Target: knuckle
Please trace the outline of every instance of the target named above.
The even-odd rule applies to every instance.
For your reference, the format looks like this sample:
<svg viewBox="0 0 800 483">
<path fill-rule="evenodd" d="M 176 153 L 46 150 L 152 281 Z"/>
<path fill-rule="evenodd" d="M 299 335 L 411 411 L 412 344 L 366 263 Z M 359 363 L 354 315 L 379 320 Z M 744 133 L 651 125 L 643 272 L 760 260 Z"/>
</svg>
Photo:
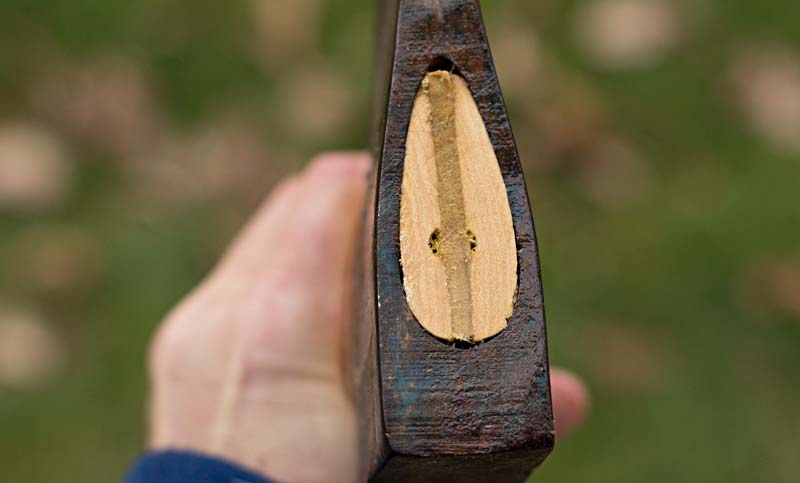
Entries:
<svg viewBox="0 0 800 483">
<path fill-rule="evenodd" d="M 168 314 L 157 328 L 151 340 L 148 352 L 148 368 L 151 378 L 155 379 L 163 375 L 170 374 L 181 369 L 181 363 L 191 339 L 187 337 L 187 327 L 192 326 L 191 321 L 196 310 L 196 295 L 192 294 L 182 301 Z"/>
<path fill-rule="evenodd" d="M 174 326 L 169 319 L 165 319 L 157 329 L 151 341 L 148 354 L 148 367 L 151 378 L 156 379 L 173 365 L 174 358 L 172 356 L 175 352 L 175 347 L 177 339 L 172 335 L 174 332 L 173 328 Z"/>
</svg>

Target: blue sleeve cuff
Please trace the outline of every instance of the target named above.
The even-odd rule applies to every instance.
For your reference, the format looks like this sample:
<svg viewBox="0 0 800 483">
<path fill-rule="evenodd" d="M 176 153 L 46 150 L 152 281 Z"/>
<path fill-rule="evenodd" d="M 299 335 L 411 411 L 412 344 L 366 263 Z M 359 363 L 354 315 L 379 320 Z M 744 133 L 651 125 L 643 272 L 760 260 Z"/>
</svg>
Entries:
<svg viewBox="0 0 800 483">
<path fill-rule="evenodd" d="M 143 456 L 134 464 L 126 476 L 125 483 L 275 483 L 253 472 L 221 459 L 192 452 L 171 450 L 150 453 Z"/>
</svg>

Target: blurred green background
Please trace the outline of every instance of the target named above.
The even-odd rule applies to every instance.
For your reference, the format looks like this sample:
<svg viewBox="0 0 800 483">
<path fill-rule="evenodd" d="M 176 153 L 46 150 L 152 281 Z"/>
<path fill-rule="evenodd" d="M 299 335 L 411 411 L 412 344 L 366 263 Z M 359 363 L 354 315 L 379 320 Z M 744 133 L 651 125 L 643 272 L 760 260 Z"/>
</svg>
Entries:
<svg viewBox="0 0 800 483">
<path fill-rule="evenodd" d="M 584 431 L 560 443 L 535 480 L 559 482 L 797 482 L 800 467 L 800 2 L 789 0 L 497 0 L 483 2 L 486 23 L 528 181 L 540 241 L 552 362 L 584 374 L 593 391 L 593 408 Z M 374 4 L 366 0 L 232 0 L 227 2 L 74 0 L 0 1 L 0 471 L 8 482 L 115 482 L 143 446 L 147 340 L 166 311 L 203 277 L 242 222 L 276 181 L 322 149 L 364 148 L 368 135 Z"/>
</svg>

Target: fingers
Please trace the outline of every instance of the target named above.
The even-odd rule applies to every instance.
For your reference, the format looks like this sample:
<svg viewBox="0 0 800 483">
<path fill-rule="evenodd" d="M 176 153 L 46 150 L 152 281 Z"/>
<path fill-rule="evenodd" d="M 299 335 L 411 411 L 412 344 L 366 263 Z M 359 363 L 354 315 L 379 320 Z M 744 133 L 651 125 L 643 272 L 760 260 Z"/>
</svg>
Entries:
<svg viewBox="0 0 800 483">
<path fill-rule="evenodd" d="M 551 370 L 551 391 L 557 437 L 563 437 L 572 433 L 581 426 L 587 414 L 590 403 L 588 389 L 582 380 L 572 372 L 556 368 Z"/>
<path fill-rule="evenodd" d="M 217 294 L 235 292 L 231 299 L 242 305 L 247 336 L 270 365 L 288 361 L 304 361 L 315 367 L 328 367 L 333 374 L 341 363 L 348 284 L 352 283 L 349 261 L 354 245 L 366 187 L 366 173 L 369 167 L 368 157 L 360 152 L 320 155 L 303 171 L 280 184 L 267 199 L 257 214 L 238 238 L 213 275 L 209 284 Z M 554 368 L 551 373 L 551 387 L 556 430 L 560 438 L 572 433 L 583 423 L 589 406 L 588 389 L 574 373 Z"/>
<path fill-rule="evenodd" d="M 366 172 L 369 165 L 368 157 L 362 153 L 329 153 L 315 158 L 301 174 L 291 177 L 276 188 L 236 242 L 224 264 L 236 270 L 273 268 L 277 264 L 299 264 L 300 268 L 315 267 L 327 261 L 323 255 L 337 255 L 343 241 L 333 236 L 349 229 L 358 216 L 365 190 Z"/>
<path fill-rule="evenodd" d="M 369 166 L 368 156 L 359 152 L 320 155 L 304 171 L 279 185 L 236 241 L 212 277 L 211 285 L 226 293 L 235 290 L 247 325 L 245 332 L 255 345 L 271 348 L 271 352 L 263 351 L 266 357 L 302 359 L 334 369 L 340 360 L 347 283 L 353 283 L 348 263 L 352 251 L 366 187 L 366 172 Z"/>
</svg>

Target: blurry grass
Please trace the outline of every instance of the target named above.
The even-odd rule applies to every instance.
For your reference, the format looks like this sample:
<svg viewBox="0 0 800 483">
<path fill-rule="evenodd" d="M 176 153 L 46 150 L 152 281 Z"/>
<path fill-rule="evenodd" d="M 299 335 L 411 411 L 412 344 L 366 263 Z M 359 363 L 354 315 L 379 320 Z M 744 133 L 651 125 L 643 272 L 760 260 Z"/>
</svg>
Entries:
<svg viewBox="0 0 800 483">
<path fill-rule="evenodd" d="M 609 213 L 574 207 L 575 199 L 558 199 L 544 211 L 535 209 L 537 194 L 532 191 L 544 271 L 552 361 L 590 372 L 586 355 L 593 345 L 575 346 L 580 334 L 600 319 L 617 318 L 649 328 L 672 349 L 666 368 L 651 388 L 634 394 L 594 386 L 594 410 L 584 433 L 561 443 L 538 475 L 541 481 L 760 481 L 794 481 L 799 467 L 791 449 L 800 445 L 800 419 L 792 409 L 800 404 L 800 391 L 795 383 L 800 373 L 800 324 L 761 319 L 743 311 L 736 285 L 741 282 L 743 265 L 760 258 L 797 253 L 800 240 L 797 182 L 800 171 L 799 159 L 771 154 L 734 120 L 721 74 L 733 48 L 741 42 L 765 37 L 797 41 L 797 27 L 775 19 L 798 5 L 772 1 L 757 6 L 749 1 L 711 2 L 719 25 L 697 32 L 677 55 L 651 72 L 628 74 L 595 73 L 578 62 L 563 35 L 569 24 L 553 25 L 549 41 L 562 49 L 564 59 L 585 72 L 614 108 L 615 123 L 634 136 L 656 166 L 658 184 L 641 205 Z M 566 229 L 560 229 L 562 211 L 579 210 Z"/>
<path fill-rule="evenodd" d="M 570 31 L 574 10 L 584 2 L 484 1 L 488 23 L 510 12 L 534 26 L 544 47 L 589 84 L 608 109 L 611 128 L 633 139 L 654 172 L 652 185 L 639 201 L 608 209 L 589 202 L 569 179 L 528 166 L 528 179 L 537 224 L 544 275 L 552 362 L 588 375 L 595 402 L 585 430 L 563 442 L 537 474 L 537 481 L 653 482 L 694 481 L 745 482 L 792 482 L 800 471 L 796 455 L 800 442 L 800 322 L 789 317 L 746 309 L 741 299 L 742 278 L 758 260 L 789 258 L 800 254 L 800 158 L 770 151 L 738 120 L 725 91 L 724 70 L 741 44 L 766 40 L 786 43 L 800 51 L 800 4 L 790 1 L 707 0 L 709 14 L 668 59 L 648 71 L 612 73 L 594 70 L 575 50 Z M 47 215 L 0 215 L 0 266 L 9 266 L 14 241 L 32 227 L 64 222 L 83 227 L 100 241 L 103 275 L 89 292 L 70 297 L 45 296 L 18 286 L 9 272 L 0 269 L 0 295 L 43 307 L 68 343 L 69 365 L 58 380 L 38 389 L 0 388 L 0 461 L 6 481 L 116 481 L 144 442 L 145 360 L 147 341 L 162 315 L 208 271 L 235 223 L 244 219 L 255 202 L 194 203 L 163 213 L 141 212 L 117 161 L 76 140 L 70 149 L 81 170 L 76 197 Z M 268 145 L 275 150 L 279 173 L 292 169 L 318 149 L 363 147 L 367 138 L 372 24 L 370 2 L 337 0 L 322 4 L 315 50 L 266 66 L 253 55 L 253 27 L 246 1 L 211 4 L 173 0 L 132 2 L 47 0 L 38 2 L 6 0 L 0 4 L 0 116 L 27 118 L 26 88 L 42 54 L 82 59 L 106 52 L 121 52 L 144 63 L 152 74 L 158 99 L 168 118 L 177 125 L 199 125 L 230 105 L 247 104 L 259 113 Z M 337 64 L 358 99 L 349 122 L 325 139 L 310 138 L 282 124 L 279 85 L 308 63 Z M 639 363 L 625 358 L 631 347 L 618 343 L 614 335 L 633 327 L 653 351 L 651 379 L 612 383 L 600 373 Z M 527 132 L 520 105 L 510 105 L 516 133 Z"/>
</svg>

